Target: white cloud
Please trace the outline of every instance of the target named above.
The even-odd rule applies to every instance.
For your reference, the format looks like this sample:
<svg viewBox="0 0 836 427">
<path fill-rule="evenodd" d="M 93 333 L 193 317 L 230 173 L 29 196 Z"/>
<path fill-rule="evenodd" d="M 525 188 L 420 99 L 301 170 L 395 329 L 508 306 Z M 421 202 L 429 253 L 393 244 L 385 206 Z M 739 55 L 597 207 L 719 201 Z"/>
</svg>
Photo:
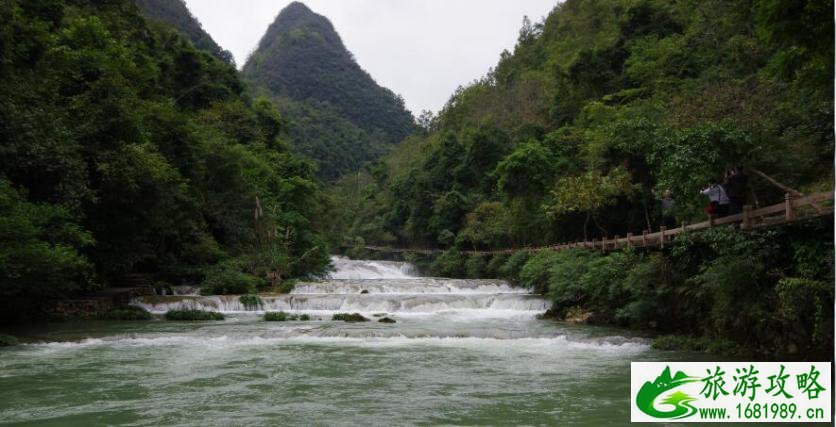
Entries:
<svg viewBox="0 0 836 427">
<path fill-rule="evenodd" d="M 558 0 L 304 0 L 306 5 L 331 21 L 361 66 L 382 85 L 403 96 L 409 108 L 416 114 L 425 109 L 438 111 L 457 87 L 482 76 L 496 64 L 503 49 L 513 49 L 523 16 L 528 15 L 535 22 L 550 12 Z M 191 11 L 220 45 L 233 53 L 240 67 L 279 12 L 291 0 L 185 0 Z"/>
</svg>

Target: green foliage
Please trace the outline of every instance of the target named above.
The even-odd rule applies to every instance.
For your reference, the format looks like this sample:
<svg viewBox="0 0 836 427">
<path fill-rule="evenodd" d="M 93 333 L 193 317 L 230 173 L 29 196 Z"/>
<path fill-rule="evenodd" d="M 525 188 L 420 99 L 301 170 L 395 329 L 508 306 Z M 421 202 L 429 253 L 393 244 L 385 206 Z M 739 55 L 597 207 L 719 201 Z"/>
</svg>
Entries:
<svg viewBox="0 0 836 427">
<path fill-rule="evenodd" d="M 285 312 L 267 312 L 264 316 L 264 321 L 274 322 L 297 321 L 310 321 L 311 319 L 309 315 L 305 314 L 297 315 L 293 314 L 289 314 Z"/>
<path fill-rule="evenodd" d="M 484 256 L 476 255 L 468 257 L 465 263 L 465 269 L 466 277 L 476 279 L 485 278 L 487 263 L 486 257 Z"/>
<path fill-rule="evenodd" d="M 517 251 L 512 254 L 498 270 L 499 276 L 502 278 L 514 281 L 519 281 L 519 275 L 521 270 L 528 260 L 530 255 L 527 251 Z"/>
<path fill-rule="evenodd" d="M 568 0 L 559 4 L 541 23 L 525 22 L 515 50 L 503 53 L 497 66 L 482 78 L 456 90 L 440 113 L 426 120 L 425 131 L 383 159 L 384 170 L 354 182 L 354 194 L 360 196 L 350 210 L 351 224 L 339 224 L 331 232 L 394 245 L 448 247 L 452 238 L 459 248 L 506 248 L 549 244 L 633 233 L 663 225 L 657 200 L 666 189 L 673 192 L 675 221 L 704 220 L 702 189 L 721 180 L 727 168 L 741 165 L 749 176 L 745 203 L 766 205 L 782 201 L 783 191 L 752 171 L 764 171 L 785 185 L 814 192 L 832 187 L 834 142 L 833 121 L 833 23 L 828 14 L 833 1 L 756 0 L 751 2 L 646 0 L 638 1 L 598 1 Z"/>
<path fill-rule="evenodd" d="M 501 254 L 496 254 L 491 257 L 485 268 L 485 278 L 501 278 L 500 269 L 507 261 L 510 255 L 499 253 Z"/>
<path fill-rule="evenodd" d="M 540 290 L 546 282 L 554 313 L 561 316 L 574 312 L 590 313 L 589 321 L 653 329 L 678 335 L 691 335 L 696 339 L 662 338 L 655 344 L 663 349 L 673 348 L 736 354 L 745 349 L 748 353 L 765 352 L 774 354 L 820 356 L 833 342 L 832 318 L 833 314 L 832 224 L 821 222 L 762 231 L 743 232 L 728 228 L 717 228 L 678 237 L 669 253 L 643 254 L 625 251 L 603 255 L 582 250 L 542 251 L 529 258 L 519 273 L 519 282 Z M 794 276 L 803 271 L 806 277 Z"/>
<path fill-rule="evenodd" d="M 776 288 L 778 302 L 777 315 L 784 328 L 784 333 L 790 334 L 793 342 L 825 346 L 832 342 L 833 306 L 826 303 L 834 300 L 834 289 L 830 282 L 800 278 L 787 277 L 780 280 Z"/>
<path fill-rule="evenodd" d="M 540 251 L 529 257 L 520 270 L 518 276 L 520 285 L 532 289 L 533 292 L 544 293 L 548 288 L 548 282 L 551 267 L 556 258 L 561 256 L 559 253 L 550 251 Z"/>
<path fill-rule="evenodd" d="M 249 311 L 258 310 L 263 307 L 263 302 L 261 298 L 257 295 L 253 294 L 248 294 L 246 295 L 242 295 L 239 299 L 240 303 Z"/>
<path fill-rule="evenodd" d="M 467 257 L 458 250 L 454 248 L 451 248 L 437 256 L 430 267 L 433 274 L 443 277 L 460 278 L 466 277 L 467 271 L 465 263 Z"/>
<path fill-rule="evenodd" d="M 670 188 L 677 197 L 679 203 L 690 203 L 692 208 L 699 208 L 703 203 L 699 192 L 713 183 L 717 183 L 727 168 L 753 161 L 757 152 L 750 135 L 738 129 L 729 120 L 718 123 L 709 123 L 682 131 L 671 137 L 663 139 L 649 157 L 659 164 L 657 185 L 660 192 Z"/>
<path fill-rule="evenodd" d="M 270 102 L 248 97 L 234 67 L 197 48 L 170 28 L 147 23 L 130 0 L 41 2 L 13 0 L 0 3 L 0 114 L 0 207 L 4 221 L 0 228 L 0 294 L 25 298 L 60 297 L 122 282 L 130 274 L 149 274 L 173 284 L 197 283 L 222 260 L 234 259 L 242 265 L 231 269 L 254 277 L 230 280 L 237 286 L 248 280 L 254 285 L 320 273 L 327 265 L 329 250 L 319 231 L 318 220 L 324 201 L 310 162 L 288 152 L 284 137 L 285 123 Z M 162 14 L 188 35 L 207 38 L 179 0 L 159 2 L 148 0 L 142 6 Z M 225 286 L 207 277 L 214 288 Z"/>
<path fill-rule="evenodd" d="M 0 179 L 0 295 L 7 298 L 28 296 L 49 297 L 62 297 L 78 291 L 95 288 L 92 265 L 81 252 L 94 243 L 92 236 L 75 221 L 68 208 L 62 205 L 26 202 L 26 192 L 15 190 L 6 180 Z"/>
<path fill-rule="evenodd" d="M 190 12 L 183 0 L 135 0 L 137 5 L 141 8 L 146 17 L 169 24 L 185 35 L 197 48 L 211 52 L 217 58 L 234 65 L 234 59 L 231 53 L 223 49 L 205 32 L 200 23 Z"/>
<path fill-rule="evenodd" d="M 387 89 L 379 86 L 356 62 L 328 20 L 314 13 L 301 3 L 294 2 L 284 9 L 269 28 L 255 51 L 244 66 L 243 75 L 259 91 L 275 100 L 283 114 L 290 119 L 289 136 L 296 150 L 317 161 L 321 178 L 331 181 L 345 174 L 357 171 L 365 162 L 377 159 L 415 130 L 414 118 L 405 108 L 402 99 Z"/>
<path fill-rule="evenodd" d="M 290 294 L 293 290 L 298 282 L 299 281 L 293 280 L 286 280 L 281 283 L 281 284 L 278 289 L 277 289 L 279 293 L 284 294 Z"/>
<path fill-rule="evenodd" d="M 358 313 L 352 313 L 354 314 L 346 313 L 337 313 L 332 316 L 332 321 L 359 322 L 366 322 L 370 320 L 365 317 Z"/>
<path fill-rule="evenodd" d="M 102 318 L 106 320 L 136 321 L 141 320 L 149 320 L 153 319 L 153 315 L 142 307 L 132 306 L 127 306 L 123 307 L 116 307 L 103 314 Z"/>
<path fill-rule="evenodd" d="M 511 240 L 512 226 L 512 219 L 510 214 L 502 204 L 497 202 L 482 203 L 472 212 L 466 215 L 466 224 L 463 230 L 458 234 L 458 243 L 463 244 L 468 241 L 472 246 L 490 247 L 506 247 Z M 452 232 L 445 230 L 442 234 L 445 232 L 452 236 Z M 442 238 L 440 234 L 439 240 Z"/>
<path fill-rule="evenodd" d="M 0 347 L 8 347 L 15 346 L 19 344 L 19 342 L 16 337 L 8 335 L 4 335 L 0 334 Z"/>
<path fill-rule="evenodd" d="M 227 265 L 222 265 L 212 269 L 206 273 L 206 278 L 201 286 L 201 294 L 206 295 L 240 295 L 249 294 L 256 291 L 258 287 L 265 284 L 264 280 L 260 279 L 256 277 L 236 270 Z"/>
<path fill-rule="evenodd" d="M 538 274 L 548 274 L 549 296 L 561 307 L 570 307 L 591 305 L 592 295 L 598 295 L 602 294 L 602 289 L 590 289 L 585 286 L 584 279 L 588 279 L 597 285 L 601 284 L 595 277 L 596 272 L 592 272 L 592 263 L 596 261 L 596 256 L 590 252 L 579 250 L 560 251 L 556 256 L 550 258 L 551 263 L 542 266 L 547 271 Z M 593 277 L 587 277 L 590 273 Z"/>
<path fill-rule="evenodd" d="M 589 172 L 580 176 L 563 178 L 557 181 L 552 192 L 553 204 L 549 209 L 550 215 L 559 215 L 571 212 L 594 212 L 614 204 L 618 197 L 628 196 L 633 190 L 628 173 L 622 169 L 615 169 L 607 175 L 602 175 L 596 172 Z"/>
<path fill-rule="evenodd" d="M 287 321 L 289 317 L 287 313 L 283 312 L 266 312 L 264 316 L 264 321 L 277 322 L 282 322 Z"/>
<path fill-rule="evenodd" d="M 165 318 L 170 321 L 219 321 L 224 320 L 225 316 L 221 313 L 193 309 L 191 310 L 170 310 L 165 313 Z"/>
</svg>

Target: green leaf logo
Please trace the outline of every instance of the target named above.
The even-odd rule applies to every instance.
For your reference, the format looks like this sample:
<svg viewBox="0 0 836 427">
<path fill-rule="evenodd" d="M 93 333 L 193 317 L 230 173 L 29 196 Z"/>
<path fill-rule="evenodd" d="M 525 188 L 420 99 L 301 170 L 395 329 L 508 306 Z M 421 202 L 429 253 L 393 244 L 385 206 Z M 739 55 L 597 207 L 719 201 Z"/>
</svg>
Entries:
<svg viewBox="0 0 836 427">
<path fill-rule="evenodd" d="M 657 410 L 654 406 L 655 400 L 663 394 L 678 387 L 688 383 L 699 381 L 699 378 L 689 376 L 682 372 L 678 372 L 672 377 L 668 365 L 659 377 L 656 378 L 654 382 L 645 382 L 639 391 L 636 397 L 636 404 L 640 410 L 646 414 L 655 418 L 670 419 L 677 419 L 686 418 L 693 415 L 698 411 L 690 403 L 697 399 L 683 392 L 679 391 L 672 394 L 659 403 L 663 405 L 671 405 L 674 409 L 667 411 L 663 411 Z"/>
</svg>

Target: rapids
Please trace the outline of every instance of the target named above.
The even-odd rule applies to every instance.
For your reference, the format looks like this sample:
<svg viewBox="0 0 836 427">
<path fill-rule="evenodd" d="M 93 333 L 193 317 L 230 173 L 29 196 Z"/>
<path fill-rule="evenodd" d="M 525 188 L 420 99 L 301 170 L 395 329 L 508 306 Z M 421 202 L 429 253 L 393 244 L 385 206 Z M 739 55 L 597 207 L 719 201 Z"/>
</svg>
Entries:
<svg viewBox="0 0 836 427">
<path fill-rule="evenodd" d="M 360 261 L 334 258 L 335 271 L 323 281 L 299 283 L 290 295 L 262 295 L 263 307 L 248 311 L 236 296 L 169 295 L 136 299 L 133 303 L 160 314 L 172 308 L 191 307 L 223 312 L 228 319 L 221 322 L 92 322 L 45 325 L 10 331 L 25 341 L 24 345 L 0 351 L 0 423 L 35 423 L 39 425 L 359 425 L 472 424 L 586 425 L 625 424 L 629 417 L 629 361 L 658 359 L 661 354 L 649 348 L 647 341 L 621 330 L 565 324 L 536 318 L 550 306 L 547 300 L 498 280 L 459 280 L 418 277 L 412 265 L 394 262 Z M 265 310 L 310 314 L 311 321 L 264 322 L 261 317 Z M 362 324 L 330 321 L 335 312 L 359 312 L 373 320 Z M 395 325 L 376 322 L 381 316 L 391 317 Z M 686 357 L 665 352 L 666 359 Z"/>
</svg>

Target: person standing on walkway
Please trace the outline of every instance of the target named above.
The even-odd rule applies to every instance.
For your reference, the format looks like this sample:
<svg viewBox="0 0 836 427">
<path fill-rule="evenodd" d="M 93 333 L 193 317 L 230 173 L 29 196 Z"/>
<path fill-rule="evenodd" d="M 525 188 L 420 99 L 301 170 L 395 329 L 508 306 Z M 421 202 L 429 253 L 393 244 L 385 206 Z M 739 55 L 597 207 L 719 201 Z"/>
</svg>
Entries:
<svg viewBox="0 0 836 427">
<path fill-rule="evenodd" d="M 722 185 L 713 184 L 700 192 L 709 198 L 711 210 L 708 212 L 713 216 L 719 218 L 727 216 L 729 214 L 730 204 L 729 206 L 730 201 Z"/>
<path fill-rule="evenodd" d="M 676 225 L 676 220 L 674 214 L 675 202 L 672 196 L 673 192 L 669 189 L 667 189 L 663 192 L 661 200 L 659 199 L 661 207 L 662 219 L 662 224 L 669 229 L 673 229 Z"/>
<path fill-rule="evenodd" d="M 725 191 L 728 198 L 730 207 L 729 212 L 732 215 L 741 213 L 746 200 L 746 186 L 748 181 L 748 177 L 740 166 L 727 170 L 722 187 Z"/>
</svg>

